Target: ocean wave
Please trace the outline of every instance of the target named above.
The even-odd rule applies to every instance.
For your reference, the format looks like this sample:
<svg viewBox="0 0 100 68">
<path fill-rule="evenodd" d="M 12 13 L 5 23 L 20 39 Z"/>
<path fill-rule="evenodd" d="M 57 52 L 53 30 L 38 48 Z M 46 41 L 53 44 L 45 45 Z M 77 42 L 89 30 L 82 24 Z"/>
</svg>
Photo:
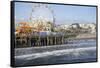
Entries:
<svg viewBox="0 0 100 68">
<path fill-rule="evenodd" d="M 75 48 L 69 49 L 65 49 L 52 51 L 48 51 L 40 53 L 29 54 L 23 55 L 15 56 L 15 59 L 19 59 L 30 60 L 38 58 L 42 58 L 52 56 L 56 56 L 67 55 L 71 55 L 75 57 L 78 57 L 82 55 L 82 56 L 87 55 L 89 56 L 88 52 L 94 51 L 95 54 L 96 50 L 96 47 L 88 47 L 84 48 L 77 48 L 73 49 Z"/>
</svg>

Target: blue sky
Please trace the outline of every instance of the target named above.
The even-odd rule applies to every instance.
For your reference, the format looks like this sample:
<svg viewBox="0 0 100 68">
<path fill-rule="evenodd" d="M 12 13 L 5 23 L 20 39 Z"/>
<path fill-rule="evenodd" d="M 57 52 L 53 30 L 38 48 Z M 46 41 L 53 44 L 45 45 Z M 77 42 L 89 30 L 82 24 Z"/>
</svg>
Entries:
<svg viewBox="0 0 100 68">
<path fill-rule="evenodd" d="M 86 22 L 91 23 L 96 23 L 96 7 L 92 7 L 80 6 L 64 5 L 46 4 L 53 10 L 56 21 L 55 23 L 58 24 L 64 24 L 79 23 L 88 23 Z M 37 3 L 28 3 L 22 2 L 24 3 L 20 2 L 16 2 L 15 5 L 15 20 L 16 22 L 25 21 L 29 21 L 30 16 L 32 9 L 34 5 L 37 5 Z M 36 18 L 38 18 L 40 14 L 41 15 L 42 15 L 43 18 L 50 20 L 52 20 L 52 14 L 47 8 L 46 10 L 43 6 L 39 8 L 35 8 L 34 11 L 35 11 L 32 15 L 33 19 Z"/>
</svg>

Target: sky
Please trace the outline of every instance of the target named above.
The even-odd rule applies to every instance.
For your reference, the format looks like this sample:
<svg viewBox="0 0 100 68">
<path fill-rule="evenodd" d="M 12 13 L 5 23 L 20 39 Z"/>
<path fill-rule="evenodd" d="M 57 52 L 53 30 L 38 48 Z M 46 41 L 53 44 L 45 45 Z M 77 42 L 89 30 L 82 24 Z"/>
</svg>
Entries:
<svg viewBox="0 0 100 68">
<path fill-rule="evenodd" d="M 23 21 L 29 21 L 30 17 L 32 17 L 32 20 L 39 19 L 43 19 L 53 21 L 53 18 L 52 18 L 54 14 L 55 20 L 55 24 L 64 24 L 79 23 L 96 23 L 96 7 L 83 6 L 67 5 L 48 4 L 40 4 L 43 6 L 37 7 L 35 7 L 39 4 L 37 3 L 30 3 L 20 2 L 16 2 L 15 5 L 15 20 L 17 23 Z M 50 8 L 45 8 L 43 5 L 46 5 Z M 32 13 L 32 9 L 33 7 L 33 11 Z M 52 15 L 52 11 L 53 9 L 53 13 Z"/>
</svg>

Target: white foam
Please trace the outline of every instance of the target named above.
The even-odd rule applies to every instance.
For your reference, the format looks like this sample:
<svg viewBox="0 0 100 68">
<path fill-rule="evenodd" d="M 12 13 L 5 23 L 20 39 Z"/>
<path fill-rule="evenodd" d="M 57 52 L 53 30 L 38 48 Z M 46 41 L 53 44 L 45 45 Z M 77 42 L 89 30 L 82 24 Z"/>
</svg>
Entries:
<svg viewBox="0 0 100 68">
<path fill-rule="evenodd" d="M 50 55 L 55 56 L 64 55 L 72 53 L 73 55 L 78 56 L 80 52 L 84 51 L 95 50 L 96 50 L 96 47 L 89 47 L 85 48 L 79 48 L 71 49 L 57 50 L 48 52 L 48 51 L 40 53 L 29 54 L 25 55 L 15 56 L 16 59 L 22 59 L 29 60 L 43 57 L 52 56 Z"/>
</svg>

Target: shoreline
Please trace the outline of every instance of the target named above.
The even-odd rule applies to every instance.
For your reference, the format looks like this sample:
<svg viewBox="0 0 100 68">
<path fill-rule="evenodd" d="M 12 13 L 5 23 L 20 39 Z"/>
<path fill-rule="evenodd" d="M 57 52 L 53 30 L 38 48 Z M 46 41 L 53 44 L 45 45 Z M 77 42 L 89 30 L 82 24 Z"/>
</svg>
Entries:
<svg viewBox="0 0 100 68">
<path fill-rule="evenodd" d="M 83 38 L 84 40 L 84 38 L 89 39 L 87 38 L 93 39 L 91 38 L 96 38 L 96 34 L 80 34 L 75 37 L 77 38 L 81 38 L 79 39 Z"/>
</svg>

